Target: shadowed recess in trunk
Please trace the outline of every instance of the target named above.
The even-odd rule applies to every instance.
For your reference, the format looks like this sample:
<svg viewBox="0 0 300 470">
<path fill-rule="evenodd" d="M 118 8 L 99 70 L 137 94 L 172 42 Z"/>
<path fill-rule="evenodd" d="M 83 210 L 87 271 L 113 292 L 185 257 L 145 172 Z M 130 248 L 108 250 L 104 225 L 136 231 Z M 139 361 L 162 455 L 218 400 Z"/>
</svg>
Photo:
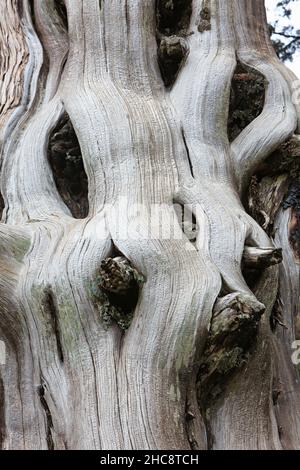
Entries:
<svg viewBox="0 0 300 470">
<path fill-rule="evenodd" d="M 46 399 L 45 394 L 46 390 L 44 385 L 42 383 L 37 389 L 38 394 L 40 399 L 41 405 L 44 411 L 45 415 L 46 422 L 47 428 L 47 442 L 48 450 L 54 450 L 54 444 L 52 436 L 53 423 L 51 413 L 48 405 Z"/>
<path fill-rule="evenodd" d="M 161 34 L 170 35 L 186 33 L 189 26 L 190 18 L 192 11 L 192 0 L 157 0 L 156 3 L 157 25 L 157 29 Z"/>
<path fill-rule="evenodd" d="M 239 135 L 241 131 L 245 128 L 256 118 L 261 114 L 264 105 L 265 97 L 265 91 L 266 81 L 263 75 L 255 70 L 238 62 L 232 79 L 229 111 L 228 124 L 228 132 L 229 140 L 232 141 Z"/>
<path fill-rule="evenodd" d="M 199 230 L 199 228 L 195 214 L 196 210 L 191 206 L 184 205 L 179 202 L 174 201 L 174 210 L 180 226 L 184 234 L 192 244 L 195 244 Z"/>
<path fill-rule="evenodd" d="M 157 0 L 156 5 L 157 36 L 158 50 L 158 61 L 164 83 L 168 87 L 172 85 L 176 79 L 177 75 L 189 52 L 187 43 L 185 39 L 188 34 L 189 23 L 192 10 L 192 0 Z"/>
<path fill-rule="evenodd" d="M 95 278 L 91 286 L 91 292 L 93 300 L 100 314 L 103 325 L 107 330 L 114 321 L 122 330 L 128 329 L 133 318 L 135 308 L 138 302 L 140 289 L 145 281 L 144 276 L 135 269 L 125 257 L 120 254 L 121 256 L 110 257 L 102 260 L 100 268 L 96 274 Z"/>
<path fill-rule="evenodd" d="M 198 395 L 200 406 L 205 417 L 205 412 L 213 402 L 219 398 L 233 374 L 246 363 L 251 354 L 252 348 L 255 343 L 259 323 L 264 310 L 264 304 L 254 303 L 248 295 L 233 293 L 219 298 L 218 298 L 215 304 L 209 332 L 198 374 Z"/>
<path fill-rule="evenodd" d="M 68 207 L 75 218 L 85 218 L 88 213 L 88 182 L 83 163 L 80 146 L 71 122 L 66 112 L 52 132 L 50 136 L 48 150 L 48 157 L 53 173 L 57 188 L 64 202 Z"/>
<path fill-rule="evenodd" d="M 68 28 L 67 11 L 65 5 L 64 0 L 55 0 L 55 7 L 57 12 L 60 17 L 65 28 L 65 29 L 69 29 Z"/>
<path fill-rule="evenodd" d="M 288 193 L 283 203 L 283 209 L 285 210 L 290 209 L 291 213 L 291 218 L 289 226 L 289 241 L 295 256 L 295 258 L 299 263 L 300 259 L 300 184 L 299 180 L 294 179 L 291 183 L 289 189 Z"/>
<path fill-rule="evenodd" d="M 64 0 L 52 0 L 53 6 L 53 10 L 56 11 L 56 12 L 58 16 L 61 21 L 61 25 L 66 31 L 68 28 L 67 11 L 66 9 Z M 29 3 L 31 11 L 31 17 L 34 24 L 35 24 L 35 17 L 34 0 L 29 0 Z M 22 8 L 21 1 L 19 6 L 20 10 Z M 51 2 L 49 2 L 49 9 L 51 5 Z"/>
</svg>

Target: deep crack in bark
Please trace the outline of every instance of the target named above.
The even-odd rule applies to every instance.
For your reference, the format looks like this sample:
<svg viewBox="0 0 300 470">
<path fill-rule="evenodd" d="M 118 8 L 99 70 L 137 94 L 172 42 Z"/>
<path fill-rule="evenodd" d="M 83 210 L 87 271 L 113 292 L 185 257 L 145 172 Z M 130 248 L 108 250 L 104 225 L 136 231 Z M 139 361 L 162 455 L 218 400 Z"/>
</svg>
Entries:
<svg viewBox="0 0 300 470">
<path fill-rule="evenodd" d="M 45 397 L 45 386 L 42 384 L 38 386 L 37 391 L 40 399 L 41 405 L 45 413 L 46 425 L 47 429 L 46 432 L 46 436 L 48 448 L 48 450 L 54 450 L 54 444 L 52 435 L 53 423 L 51 414 L 47 401 Z"/>
<path fill-rule="evenodd" d="M 88 198 L 88 182 L 82 159 L 80 146 L 73 127 L 68 115 L 65 113 L 55 127 L 50 135 L 48 147 L 48 158 L 50 163 L 57 188 L 63 200 L 68 207 L 75 218 L 84 218 L 87 216 L 89 207 Z"/>
<path fill-rule="evenodd" d="M 50 286 L 44 289 L 42 298 L 41 302 L 45 312 L 51 324 L 56 343 L 58 356 L 61 362 L 64 363 L 64 357 L 62 343 L 60 328 L 59 323 L 58 312 L 57 308 L 54 294 Z"/>
</svg>

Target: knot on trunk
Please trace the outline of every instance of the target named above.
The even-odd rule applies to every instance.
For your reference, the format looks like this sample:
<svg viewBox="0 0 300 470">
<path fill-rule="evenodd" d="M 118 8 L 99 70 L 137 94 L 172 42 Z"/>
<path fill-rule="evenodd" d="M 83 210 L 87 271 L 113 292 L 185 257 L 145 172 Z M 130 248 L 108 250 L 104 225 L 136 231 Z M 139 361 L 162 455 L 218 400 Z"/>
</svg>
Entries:
<svg viewBox="0 0 300 470">
<path fill-rule="evenodd" d="M 185 61 L 189 51 L 188 46 L 186 41 L 183 37 L 175 36 L 176 35 L 167 37 L 169 36 L 162 37 L 158 50 L 158 56 L 159 64 L 164 82 L 167 87 L 173 84 L 184 61 Z"/>
<path fill-rule="evenodd" d="M 205 31 L 207 31 L 211 30 L 211 14 L 210 9 L 206 6 L 204 6 L 201 11 L 200 14 L 200 21 L 198 25 L 198 31 L 202 33 Z"/>
<path fill-rule="evenodd" d="M 139 273 L 130 263 L 126 258 L 120 256 L 113 258 L 107 258 L 102 261 L 100 268 L 92 285 L 92 292 L 93 298 L 96 303 L 106 329 L 115 321 L 121 329 L 126 329 L 130 326 L 138 299 L 140 286 L 144 283 L 144 276 Z"/>
<path fill-rule="evenodd" d="M 250 353 L 251 347 L 254 343 L 256 336 L 260 319 L 265 309 L 264 305 L 255 299 L 255 297 L 241 293 L 233 293 L 217 300 L 215 304 L 214 310 L 211 322 L 211 326 L 205 348 L 202 361 L 199 372 L 199 380 L 200 402 L 205 404 L 217 398 L 223 389 L 229 376 L 238 368 L 247 362 Z"/>
</svg>

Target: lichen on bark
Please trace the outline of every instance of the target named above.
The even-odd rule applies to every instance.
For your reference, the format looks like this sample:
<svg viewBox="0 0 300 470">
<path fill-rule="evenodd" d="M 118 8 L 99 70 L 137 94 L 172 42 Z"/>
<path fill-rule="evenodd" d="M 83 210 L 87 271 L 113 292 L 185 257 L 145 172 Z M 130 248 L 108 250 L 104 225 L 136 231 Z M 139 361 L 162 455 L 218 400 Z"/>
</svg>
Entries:
<svg viewBox="0 0 300 470">
<path fill-rule="evenodd" d="M 2 448 L 107 449 L 289 448 L 297 446 L 299 418 L 291 420 L 289 396 L 284 392 L 272 400 L 279 380 L 290 385 L 296 405 L 297 382 L 288 359 L 294 329 L 295 263 L 283 230 L 276 231 L 277 227 L 287 226 L 291 208 L 283 209 L 280 202 L 274 218 L 265 210 L 265 231 L 246 211 L 247 186 L 256 172 L 256 190 L 260 193 L 264 183 L 257 172 L 270 154 L 296 131 L 298 112 L 291 99 L 293 76 L 272 56 L 262 0 L 127 1 L 65 0 L 67 23 L 63 20 L 64 12 L 55 10 L 53 0 L 23 2 L 24 9 L 13 11 L 24 34 L 29 52 L 29 62 L 24 61 L 24 99 L 4 126 L 7 137 L 1 152 L 1 190 L 6 204 L 4 222 L 0 227 L 0 331 L 9 343 L 9 366 L 1 372 L 4 403 L 13 396 L 15 407 L 6 407 Z M 290 293 L 285 338 L 271 331 L 269 320 L 277 292 L 278 274 L 281 294 Z M 149 208 L 159 205 L 162 210 L 158 225 L 163 232 L 171 215 L 182 237 L 149 236 Z M 198 209 L 194 214 L 196 230 L 191 241 L 175 213 L 174 202 Z M 122 211 L 122 223 L 118 224 L 115 210 L 125 197 L 130 208 L 137 205 L 142 209 L 133 215 L 127 207 Z M 241 96 L 245 81 L 249 95 L 249 113 L 243 112 Z M 282 244 L 284 268 L 274 266 Z M 232 77 L 238 87 L 230 109 Z M 252 282 L 246 272 L 254 267 L 258 279 Z M 200 412 L 195 386 L 198 377 L 200 385 Z M 253 196 L 248 209 L 260 212 Z M 237 60 L 246 69 L 235 74 Z M 121 254 L 126 260 L 108 260 Z M 275 186 L 282 195 L 284 183 Z M 228 112 L 231 120 L 228 140 Z M 90 205 L 87 209 L 87 181 Z M 293 283 L 293 290 L 288 287 L 287 278 Z M 119 235 L 120 225 L 127 235 Z M 226 417 L 226 427 L 220 417 Z"/>
</svg>

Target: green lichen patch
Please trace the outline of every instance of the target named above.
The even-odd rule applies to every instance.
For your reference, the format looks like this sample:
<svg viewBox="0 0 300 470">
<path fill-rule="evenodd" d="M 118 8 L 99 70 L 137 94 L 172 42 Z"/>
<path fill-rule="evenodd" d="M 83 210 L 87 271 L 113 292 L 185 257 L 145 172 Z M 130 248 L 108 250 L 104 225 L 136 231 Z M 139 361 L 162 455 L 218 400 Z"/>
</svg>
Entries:
<svg viewBox="0 0 300 470">
<path fill-rule="evenodd" d="M 17 261 L 21 263 L 23 260 L 26 254 L 29 250 L 31 245 L 31 240 L 28 238 L 23 238 L 19 237 L 21 238 L 16 239 L 14 243 L 11 248 L 12 253 L 14 257 Z"/>
</svg>

